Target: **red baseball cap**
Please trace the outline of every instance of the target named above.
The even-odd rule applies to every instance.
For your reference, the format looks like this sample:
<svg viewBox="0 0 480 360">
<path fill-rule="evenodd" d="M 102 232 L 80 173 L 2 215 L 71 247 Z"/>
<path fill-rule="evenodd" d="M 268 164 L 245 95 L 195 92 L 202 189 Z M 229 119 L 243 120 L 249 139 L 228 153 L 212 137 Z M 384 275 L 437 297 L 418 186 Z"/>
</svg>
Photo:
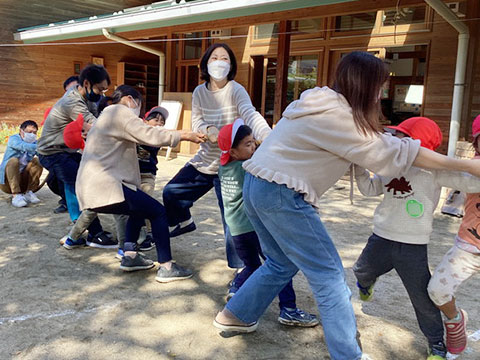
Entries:
<svg viewBox="0 0 480 360">
<path fill-rule="evenodd" d="M 438 125 L 432 120 L 428 118 L 424 117 L 413 117 L 405 120 L 397 126 L 387 126 L 387 128 L 396 130 L 404 133 L 414 139 L 417 139 L 421 141 L 421 146 L 431 150 L 435 150 L 441 145 L 443 137 L 440 129 Z"/>
<path fill-rule="evenodd" d="M 237 118 L 233 123 L 223 126 L 219 132 L 218 137 L 218 145 L 222 152 L 220 159 L 221 165 L 225 165 L 231 161 L 229 150 L 230 150 L 233 143 L 238 130 L 240 126 L 245 125 L 243 119 Z"/>
<path fill-rule="evenodd" d="M 82 136 L 82 130 L 84 122 L 84 118 L 82 114 L 79 114 L 76 120 L 69 123 L 65 128 L 63 134 L 64 141 L 66 145 L 70 148 L 75 149 L 83 149 L 85 146 L 85 142 Z"/>
<path fill-rule="evenodd" d="M 474 120 L 472 124 L 472 136 L 474 140 L 479 134 L 480 136 L 480 115 L 478 115 Z"/>
</svg>

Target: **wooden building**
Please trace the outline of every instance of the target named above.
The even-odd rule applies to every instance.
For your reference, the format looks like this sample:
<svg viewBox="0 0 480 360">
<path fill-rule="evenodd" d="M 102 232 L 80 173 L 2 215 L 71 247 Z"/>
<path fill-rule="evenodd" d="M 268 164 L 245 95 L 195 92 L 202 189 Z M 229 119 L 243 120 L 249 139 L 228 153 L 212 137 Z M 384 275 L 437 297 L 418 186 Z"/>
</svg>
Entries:
<svg viewBox="0 0 480 360">
<path fill-rule="evenodd" d="M 163 52 L 165 56 L 164 99 L 178 99 L 184 103 L 184 116 L 181 126 L 188 129 L 192 90 L 200 83 L 198 63 L 203 51 L 213 42 L 227 42 L 235 52 L 239 66 L 236 79 L 249 91 L 254 105 L 271 124 L 278 121 L 285 106 L 297 98 L 307 87 L 331 85 L 336 64 L 343 55 L 353 50 L 366 50 L 382 58 L 389 64 L 391 79 L 382 94 L 382 104 L 387 121 L 396 123 L 410 116 L 421 115 L 433 118 L 440 126 L 445 136 L 441 151 L 446 152 L 449 134 L 457 59 L 458 31 L 425 1 L 415 0 L 249 0 L 167 0 L 123 10 L 119 13 L 70 21 L 71 15 L 63 17 L 64 22 L 17 30 L 16 39 L 24 43 L 38 45 L 15 48 L 3 64 L 0 89 L 5 95 L 0 102 L 0 121 L 18 122 L 26 118 L 40 120 L 44 108 L 52 104 L 64 92 L 60 85 L 66 77 L 91 61 L 103 62 L 110 74 L 114 86 L 127 83 L 138 87 L 146 97 L 148 107 L 158 102 L 159 72 L 159 57 L 151 52 Z M 461 104 L 459 139 L 468 139 L 471 122 L 480 112 L 480 58 L 477 50 L 480 44 L 480 5 L 478 0 L 447 2 L 456 22 L 465 24 L 469 35 L 464 84 L 457 84 L 464 92 Z M 148 52 L 107 39 L 105 35 L 109 33 L 148 48 Z M 180 152 L 189 153 L 195 151 L 195 146 L 184 144 Z M 20 76 L 22 86 L 16 86 Z"/>
</svg>

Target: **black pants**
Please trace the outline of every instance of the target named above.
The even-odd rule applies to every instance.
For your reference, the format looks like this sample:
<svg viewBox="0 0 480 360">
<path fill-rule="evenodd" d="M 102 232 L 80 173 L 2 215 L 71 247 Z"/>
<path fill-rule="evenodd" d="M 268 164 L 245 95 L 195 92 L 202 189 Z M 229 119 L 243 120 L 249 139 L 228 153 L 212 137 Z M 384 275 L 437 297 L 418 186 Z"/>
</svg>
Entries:
<svg viewBox="0 0 480 360">
<path fill-rule="evenodd" d="M 377 278 L 395 268 L 407 291 L 416 314 L 417 320 L 421 330 L 431 344 L 443 341 L 444 330 L 441 315 L 439 309 L 434 305 L 429 296 L 427 290 L 427 286 L 431 277 L 428 265 L 427 245 L 418 245 L 402 243 L 385 239 L 373 233 L 368 240 L 367 244 L 353 267 L 354 273 L 359 283 L 363 287 L 367 287 L 373 284 Z"/>
<path fill-rule="evenodd" d="M 170 240 L 166 212 L 162 204 L 150 196 L 140 190 L 133 190 L 123 185 L 123 190 L 125 201 L 120 203 L 97 208 L 91 210 L 98 213 L 119 214 L 129 215 L 126 228 L 126 237 L 124 247 L 124 251 L 136 251 L 136 242 L 139 236 L 140 230 L 145 223 L 145 219 L 150 220 L 152 227 L 152 235 L 155 241 L 158 261 L 162 263 L 172 260 L 170 244 Z"/>
</svg>

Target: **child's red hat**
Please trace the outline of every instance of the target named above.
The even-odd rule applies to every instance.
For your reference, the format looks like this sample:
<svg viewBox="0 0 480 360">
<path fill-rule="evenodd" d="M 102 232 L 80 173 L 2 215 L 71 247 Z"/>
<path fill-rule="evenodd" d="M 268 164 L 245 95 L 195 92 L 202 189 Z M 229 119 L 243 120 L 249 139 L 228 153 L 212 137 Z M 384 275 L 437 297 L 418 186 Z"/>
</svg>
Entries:
<svg viewBox="0 0 480 360">
<path fill-rule="evenodd" d="M 66 146 L 73 149 L 83 149 L 85 145 L 85 142 L 82 136 L 82 130 L 84 122 L 84 118 L 82 114 L 79 114 L 76 120 L 68 124 L 65 128 L 63 134 L 64 141 Z"/>
<path fill-rule="evenodd" d="M 223 126 L 219 132 L 218 137 L 218 146 L 222 151 L 221 155 L 220 160 L 221 165 L 226 165 L 231 160 L 229 151 L 231 148 L 233 143 L 239 127 L 245 124 L 242 118 L 237 118 L 233 123 Z"/>
<path fill-rule="evenodd" d="M 472 136 L 474 140 L 479 134 L 480 136 L 480 115 L 478 115 L 474 120 L 472 124 Z"/>
<path fill-rule="evenodd" d="M 441 145 L 442 141 L 442 133 L 438 125 L 432 120 L 428 118 L 424 117 L 413 117 L 405 120 L 397 126 L 387 126 L 387 128 L 396 130 L 404 133 L 414 139 L 417 139 L 421 141 L 421 146 L 427 148 L 431 150 L 435 150 Z"/>
</svg>

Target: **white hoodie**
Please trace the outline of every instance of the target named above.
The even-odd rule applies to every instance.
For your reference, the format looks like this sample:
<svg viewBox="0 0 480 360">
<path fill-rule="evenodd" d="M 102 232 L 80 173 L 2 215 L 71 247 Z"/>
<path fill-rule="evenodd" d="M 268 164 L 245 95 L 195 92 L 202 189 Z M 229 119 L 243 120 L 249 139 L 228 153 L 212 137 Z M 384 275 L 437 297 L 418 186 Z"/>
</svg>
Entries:
<svg viewBox="0 0 480 360">
<path fill-rule="evenodd" d="M 346 171 L 351 163 L 355 163 L 371 170 L 380 175 L 395 177 L 406 172 L 411 166 L 419 151 L 420 141 L 407 138 L 400 139 L 387 134 L 377 134 L 365 135 L 358 131 L 353 120 L 352 109 L 344 97 L 328 87 L 316 87 L 302 93 L 300 99 L 291 103 L 284 112 L 282 118 L 272 132 L 265 140 L 250 160 L 245 161 L 243 168 L 253 175 L 271 182 L 282 184 L 298 192 L 305 194 L 304 200 L 318 208 L 321 195 L 337 181 Z"/>
</svg>

